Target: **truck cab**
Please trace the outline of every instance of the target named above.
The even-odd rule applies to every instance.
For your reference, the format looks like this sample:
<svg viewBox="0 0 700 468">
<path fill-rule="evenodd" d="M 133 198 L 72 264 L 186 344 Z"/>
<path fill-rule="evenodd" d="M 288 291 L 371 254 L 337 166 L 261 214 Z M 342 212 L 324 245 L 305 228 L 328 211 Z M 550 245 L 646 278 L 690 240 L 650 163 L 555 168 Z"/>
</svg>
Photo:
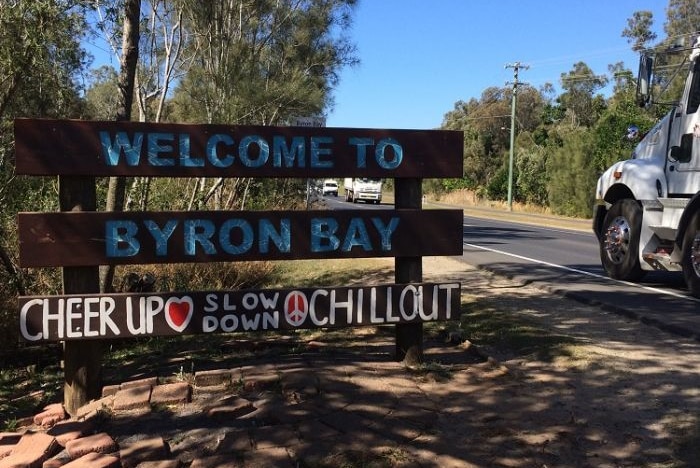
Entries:
<svg viewBox="0 0 700 468">
<path fill-rule="evenodd" d="M 593 229 L 599 241 L 601 262 L 610 278 L 632 281 L 640 280 L 646 272 L 654 270 L 681 271 L 692 294 L 700 298 L 700 39 L 689 49 L 687 77 L 681 98 L 671 105 L 670 111 L 650 130 L 636 146 L 630 159 L 615 163 L 603 173 L 597 182 Z M 638 81 L 638 95 L 640 103 L 646 105 L 652 102 L 654 57 L 644 54 L 641 59 Z"/>
<path fill-rule="evenodd" d="M 383 182 L 382 179 L 376 178 L 344 178 L 345 201 L 356 203 L 359 201 L 371 202 L 377 204 L 381 203 L 382 197 Z"/>
</svg>

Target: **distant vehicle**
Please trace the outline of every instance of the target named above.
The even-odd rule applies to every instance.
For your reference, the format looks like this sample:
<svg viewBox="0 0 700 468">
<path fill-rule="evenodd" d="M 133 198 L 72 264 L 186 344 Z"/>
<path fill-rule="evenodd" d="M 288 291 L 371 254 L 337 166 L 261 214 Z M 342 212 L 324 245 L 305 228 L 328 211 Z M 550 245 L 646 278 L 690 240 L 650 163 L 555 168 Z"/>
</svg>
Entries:
<svg viewBox="0 0 700 468">
<path fill-rule="evenodd" d="M 355 203 L 361 200 L 378 204 L 381 202 L 382 196 L 382 187 L 383 183 L 382 179 L 374 178 L 344 178 L 345 199 L 346 201 Z"/>
<path fill-rule="evenodd" d="M 323 181 L 321 192 L 323 196 L 330 195 L 337 197 L 338 195 L 338 183 L 334 180 L 328 179 Z"/>
<path fill-rule="evenodd" d="M 690 67 L 682 97 L 671 109 L 638 143 L 630 159 L 616 163 L 605 171 L 597 182 L 594 231 L 598 237 L 602 264 L 609 276 L 615 279 L 637 281 L 649 270 L 682 271 L 687 285 L 692 295 L 700 298 L 700 40 L 691 48 L 687 61 Z M 639 103 L 644 105 L 650 102 L 654 82 L 652 73 L 656 59 L 644 51 L 641 57 L 638 84 Z M 631 126 L 627 133 L 632 137 L 638 136 L 637 128 Z M 662 59 L 658 62 L 663 65 L 669 62 Z"/>
</svg>

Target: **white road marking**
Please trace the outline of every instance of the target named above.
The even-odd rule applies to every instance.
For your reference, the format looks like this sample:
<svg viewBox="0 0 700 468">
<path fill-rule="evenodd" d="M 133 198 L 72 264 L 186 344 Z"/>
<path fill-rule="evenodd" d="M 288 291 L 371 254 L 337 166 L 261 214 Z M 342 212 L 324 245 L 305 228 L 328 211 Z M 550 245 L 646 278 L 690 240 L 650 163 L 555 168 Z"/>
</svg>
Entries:
<svg viewBox="0 0 700 468">
<path fill-rule="evenodd" d="M 700 299 L 674 292 L 620 280 L 613 279 L 606 276 L 601 275 L 548 262 L 506 252 L 469 243 L 463 243 L 464 246 L 500 254 L 511 257 L 567 271 L 588 276 L 595 278 L 639 288 L 656 293 L 668 295 L 678 298 L 700 303 Z"/>
</svg>

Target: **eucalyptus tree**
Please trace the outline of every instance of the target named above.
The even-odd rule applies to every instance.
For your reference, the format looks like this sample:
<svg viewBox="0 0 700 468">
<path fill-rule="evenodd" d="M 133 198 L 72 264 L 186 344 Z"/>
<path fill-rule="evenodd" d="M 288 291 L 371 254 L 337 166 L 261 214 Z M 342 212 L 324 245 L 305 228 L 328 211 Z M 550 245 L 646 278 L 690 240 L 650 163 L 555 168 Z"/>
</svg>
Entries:
<svg viewBox="0 0 700 468">
<path fill-rule="evenodd" d="M 700 33 L 700 3 L 696 0 L 669 0 L 668 6 L 666 10 L 666 20 L 664 24 L 664 30 L 667 36 L 667 40 L 672 43 L 681 38 L 688 38 Z"/>
<path fill-rule="evenodd" d="M 185 4 L 186 25 L 191 35 L 196 57 L 195 63 L 178 89 L 179 104 L 184 96 L 189 97 L 188 114 L 197 120 L 210 123 L 253 124 L 267 125 L 284 122 L 293 115 L 320 115 L 332 105 L 331 91 L 338 82 L 340 69 L 357 63 L 354 46 L 344 34 L 350 26 L 356 0 L 230 0 L 204 3 L 194 0 L 183 0 Z"/>
<path fill-rule="evenodd" d="M 593 71 L 585 62 L 578 61 L 569 72 L 561 74 L 561 86 L 563 91 L 559 97 L 559 102 L 565 110 L 571 124 L 589 127 L 594 124 L 605 106 L 605 99 L 599 92 L 608 84 L 608 78 L 603 75 L 596 75 Z"/>
<path fill-rule="evenodd" d="M 645 10 L 643 11 L 636 11 L 627 21 L 627 27 L 622 31 L 622 36 L 627 38 L 634 51 L 639 51 L 648 47 L 650 43 L 657 39 L 657 34 L 652 30 L 653 22 L 653 12 Z"/>
<path fill-rule="evenodd" d="M 184 4 L 184 24 L 191 39 L 189 44 L 194 60 L 186 75 L 179 83 L 173 98 L 174 114 L 181 120 L 209 123 L 271 125 L 288 123 L 293 116 L 321 116 L 332 108 L 332 92 L 338 82 L 340 69 L 356 64 L 355 48 L 346 35 L 351 23 L 356 0 L 226 0 L 219 2 L 202 2 L 195 0 L 182 0 Z M 200 179 L 191 194 L 188 208 L 195 208 L 213 199 L 242 208 L 244 201 L 276 193 L 278 197 L 270 203 L 279 203 L 299 190 L 298 184 L 285 180 L 276 181 L 224 179 L 212 180 Z M 226 190 L 241 192 L 233 197 L 221 193 Z"/>
<path fill-rule="evenodd" d="M 79 45 L 86 31 L 84 12 L 76 2 L 68 0 L 34 1 L 0 0 L 0 341 L 7 344 L 16 342 L 16 332 L 12 315 L 16 311 L 13 299 L 17 295 L 33 290 L 32 283 L 42 279 L 25 277 L 17 266 L 17 242 L 15 216 L 18 211 L 56 209 L 55 180 L 46 178 L 19 178 L 14 176 L 12 129 L 13 119 L 19 117 L 78 117 L 82 114 L 79 97 L 83 73 L 89 58 Z M 56 284 L 44 284 L 45 290 L 55 288 Z"/>
</svg>

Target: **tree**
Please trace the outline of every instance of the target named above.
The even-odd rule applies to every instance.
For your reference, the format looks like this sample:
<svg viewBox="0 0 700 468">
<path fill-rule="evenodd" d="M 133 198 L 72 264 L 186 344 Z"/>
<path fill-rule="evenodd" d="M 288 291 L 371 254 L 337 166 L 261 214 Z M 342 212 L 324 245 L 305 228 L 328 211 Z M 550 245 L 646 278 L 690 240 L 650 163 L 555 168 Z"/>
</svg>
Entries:
<svg viewBox="0 0 700 468">
<path fill-rule="evenodd" d="M 32 2 L 27 1 L 11 2 L 0 0 L 0 265 L 0 297 L 10 297 L 29 288 L 16 265 L 16 236 L 15 217 L 17 212 L 56 207 L 54 181 L 37 178 L 18 178 L 14 177 L 12 119 L 16 117 L 79 117 L 82 111 L 79 98 L 80 90 L 77 85 L 89 59 L 79 44 L 86 30 L 83 11 L 70 1 Z M 14 288 L 8 291 L 3 288 Z"/>
<path fill-rule="evenodd" d="M 320 115 L 332 105 L 330 92 L 337 83 L 340 68 L 357 63 L 354 46 L 339 31 L 347 30 L 351 23 L 351 13 L 357 0 L 314 0 L 301 2 L 289 0 L 233 0 L 203 3 L 195 0 L 185 0 L 185 24 L 193 39 L 191 47 L 195 48 L 196 61 L 176 90 L 175 101 L 191 120 L 210 123 L 247 124 L 269 125 L 284 122 L 294 115 Z"/>
<path fill-rule="evenodd" d="M 594 189 L 598 174 L 594 167 L 593 161 L 594 157 L 590 134 L 586 129 L 578 128 L 562 129 L 562 146 L 552 148 L 551 154 L 547 158 L 547 173 L 549 178 L 548 197 L 550 207 L 554 213 L 568 216 L 581 217 L 586 217 L 590 216 L 593 203 Z"/>
<path fill-rule="evenodd" d="M 173 101 L 174 115 L 181 120 L 210 123 L 271 125 L 287 123 L 292 117 L 302 115 L 322 115 L 332 107 L 331 92 L 338 82 L 340 69 L 357 63 L 354 47 L 342 32 L 349 28 L 356 0 L 229 0 L 221 2 L 202 2 L 195 0 L 184 0 L 184 25 L 192 39 L 189 46 L 195 60 L 175 90 Z M 221 192 L 226 189 L 243 189 L 243 201 L 254 187 L 265 186 L 260 195 L 286 193 L 288 181 L 249 181 L 199 179 L 189 195 L 191 209 L 213 200 L 229 199 Z"/>
<path fill-rule="evenodd" d="M 523 202 L 547 207 L 548 199 L 547 189 L 549 180 L 547 174 L 547 158 L 548 154 L 545 147 L 537 144 L 529 133 L 520 134 L 518 139 L 519 147 L 515 161 L 515 172 L 517 176 L 515 184 L 516 188 L 515 193 L 519 195 L 518 199 Z"/>
<path fill-rule="evenodd" d="M 86 115 L 88 119 L 99 120 L 115 120 L 118 107 L 118 102 L 117 94 L 118 86 L 117 82 L 118 76 L 117 71 L 111 66 L 105 65 L 91 71 L 91 83 L 86 91 L 85 96 Z"/>
<path fill-rule="evenodd" d="M 649 43 L 657 39 L 657 34 L 651 30 L 653 23 L 653 13 L 650 11 L 635 11 L 632 17 L 627 20 L 627 26 L 622 33 L 622 37 L 626 37 L 632 46 L 632 50 L 637 51 L 647 48 Z"/>
<path fill-rule="evenodd" d="M 592 142 L 594 154 L 593 166 L 597 172 L 602 172 L 614 162 L 629 158 L 637 141 L 630 141 L 626 137 L 628 127 L 634 125 L 638 127 L 641 134 L 645 134 L 655 123 L 654 116 L 637 105 L 635 97 L 636 86 L 633 82 L 629 82 L 617 89 L 617 91 L 609 100 L 609 105 L 602 113 L 592 130 Z"/>
<path fill-rule="evenodd" d="M 188 36 L 183 24 L 183 14 L 184 8 L 182 2 L 170 0 L 150 0 L 146 2 L 147 10 L 145 17 L 142 21 L 142 37 L 140 41 L 140 61 L 136 76 L 136 100 L 139 112 L 139 121 L 160 122 L 163 118 L 166 101 L 172 86 L 183 76 L 191 60 L 191 56 L 185 56 L 184 51 L 188 43 Z"/>
<path fill-rule="evenodd" d="M 588 65 L 583 62 L 577 62 L 569 72 L 561 75 L 562 88 L 564 91 L 559 98 L 560 103 L 566 110 L 567 115 L 570 119 L 572 125 L 582 125 L 586 127 L 590 127 L 594 124 L 605 105 L 605 101 L 602 96 L 596 93 L 604 87 L 608 81 L 606 77 L 595 75 Z"/>
<path fill-rule="evenodd" d="M 123 5 L 122 38 L 120 68 L 117 80 L 117 106 L 115 113 L 117 121 L 130 121 L 133 101 L 135 76 L 138 61 L 139 45 L 139 28 L 140 22 L 141 0 L 125 0 Z M 124 177 L 110 177 L 105 207 L 105 211 L 123 211 L 125 200 L 125 190 L 126 182 Z M 100 292 L 113 292 L 114 266 L 110 265 L 100 270 Z"/>
<path fill-rule="evenodd" d="M 81 11 L 71 1 L 33 2 L 7 2 L 3 0 L 0 4 L 0 76 L 0 118 L 6 118 L 16 112 L 20 114 L 34 113 L 45 116 L 71 112 L 77 101 L 76 88 L 73 81 L 83 70 L 87 62 L 87 56 L 80 46 L 80 40 L 84 37 L 85 21 Z"/>
<path fill-rule="evenodd" d="M 666 12 L 667 18 L 664 25 L 664 29 L 667 36 L 667 42 L 670 43 L 678 42 L 679 39 L 685 39 L 686 45 L 691 45 L 687 39 L 700 32 L 700 3 L 696 0 L 670 0 Z"/>
</svg>

